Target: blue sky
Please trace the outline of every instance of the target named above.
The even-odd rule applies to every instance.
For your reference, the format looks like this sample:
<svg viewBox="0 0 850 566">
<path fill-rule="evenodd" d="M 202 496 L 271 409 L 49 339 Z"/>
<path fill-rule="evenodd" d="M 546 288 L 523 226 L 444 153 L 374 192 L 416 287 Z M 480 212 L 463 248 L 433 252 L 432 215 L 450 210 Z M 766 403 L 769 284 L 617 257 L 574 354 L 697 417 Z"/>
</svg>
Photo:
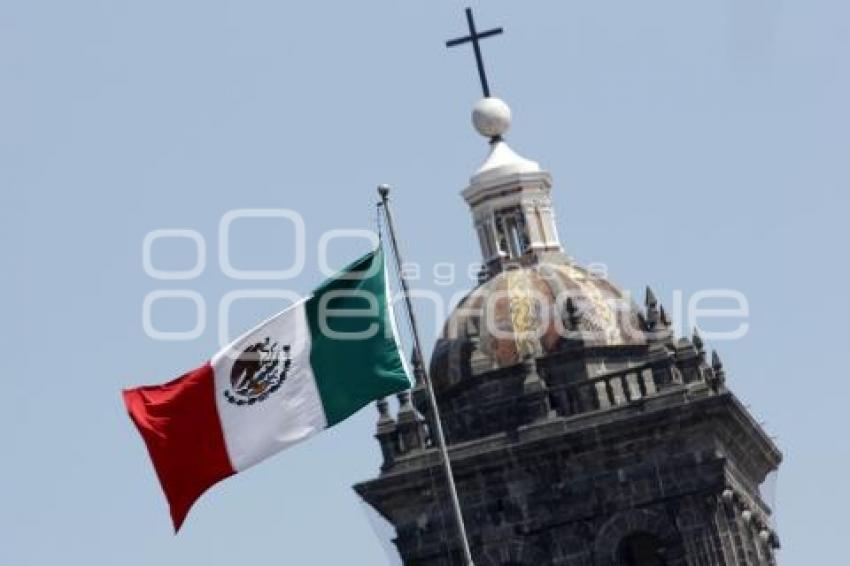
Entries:
<svg viewBox="0 0 850 566">
<path fill-rule="evenodd" d="M 376 184 L 391 182 L 406 255 L 429 270 L 439 261 L 465 266 L 479 257 L 466 206 L 457 194 L 485 156 L 486 146 L 469 125 L 469 110 L 479 95 L 472 55 L 465 48 L 446 52 L 442 41 L 464 32 L 463 2 L 294 2 L 246 1 L 126 2 L 0 1 L 0 304 L 2 355 L 0 563 L 13 565 L 72 564 L 227 564 L 274 560 L 286 564 L 382 564 L 385 556 L 350 485 L 375 474 L 379 463 L 371 408 L 331 431 L 215 488 L 199 502 L 180 536 L 171 535 L 167 511 L 145 452 L 119 401 L 122 387 L 165 380 L 197 365 L 217 349 L 218 306 L 229 291 L 273 288 L 307 292 L 322 278 L 316 255 L 318 239 L 330 228 L 372 228 Z M 578 261 L 606 263 L 614 281 L 637 293 L 649 283 L 664 302 L 708 288 L 739 289 L 750 301 L 749 333 L 741 340 L 718 343 L 732 387 L 781 446 L 786 458 L 772 490 L 784 564 L 834 564 L 843 546 L 850 448 L 844 436 L 850 386 L 843 370 L 848 309 L 845 296 L 848 193 L 850 5 L 840 0 L 787 0 L 516 2 L 474 2 L 481 27 L 504 26 L 507 33 L 484 46 L 493 91 L 513 107 L 512 147 L 552 171 L 561 240 Z M 306 221 L 306 265 L 299 277 L 284 281 L 239 282 L 223 275 L 216 259 L 218 222 L 227 211 L 241 208 L 288 208 L 300 213 Z M 191 281 L 157 281 L 142 269 L 142 242 L 148 231 L 165 228 L 193 228 L 208 241 L 206 270 Z M 163 290 L 195 290 L 204 297 L 207 322 L 199 339 L 181 342 L 152 341 L 142 329 L 142 303 L 148 292 Z M 286 266 L 293 256 L 291 229 L 271 221 L 246 224 L 231 242 L 232 259 L 244 268 Z M 189 242 L 171 241 L 155 248 L 157 267 L 181 270 L 195 261 Z M 233 333 L 246 328 L 279 306 L 270 300 L 240 302 L 229 315 Z M 161 328 L 186 329 L 196 321 L 190 306 L 177 302 L 153 312 Z M 363 242 L 337 242 L 332 255 L 340 264 L 364 248 Z M 469 283 L 441 286 L 426 276 L 415 285 L 449 297 Z M 433 343 L 435 316 L 423 311 L 424 335 Z"/>
</svg>

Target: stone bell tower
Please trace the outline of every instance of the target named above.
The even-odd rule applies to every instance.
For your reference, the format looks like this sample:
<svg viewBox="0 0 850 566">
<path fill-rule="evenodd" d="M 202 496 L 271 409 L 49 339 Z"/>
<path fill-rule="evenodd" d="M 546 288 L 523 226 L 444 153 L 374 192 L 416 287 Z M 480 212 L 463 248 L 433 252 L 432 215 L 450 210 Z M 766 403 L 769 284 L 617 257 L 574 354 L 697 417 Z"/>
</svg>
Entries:
<svg viewBox="0 0 850 566">
<path fill-rule="evenodd" d="M 675 339 L 666 312 L 648 289 L 644 308 L 637 308 L 617 286 L 573 263 L 561 250 L 549 196 L 551 177 L 539 165 L 514 153 L 503 139 L 511 115 L 503 102 L 490 98 L 478 103 L 473 114 L 477 131 L 492 139 L 489 156 L 462 193 L 470 207 L 485 266 L 479 283 L 450 315 L 432 353 L 430 372 L 441 410 L 467 530 L 477 566 L 515 565 L 626 566 L 773 566 L 779 543 L 759 487 L 781 461 L 780 451 L 726 385 L 726 372 L 716 352 L 708 359 L 700 336 Z M 384 458 L 379 477 L 354 486 L 357 492 L 396 527 L 395 543 L 406 565 L 462 565 L 439 456 L 429 437 L 431 413 L 420 382 L 411 395 L 402 393 L 397 415 L 391 415 L 387 401 L 380 402 L 377 434 Z"/>
<path fill-rule="evenodd" d="M 475 566 L 774 566 L 779 543 L 761 487 L 767 475 L 778 468 L 782 454 L 726 384 L 726 372 L 716 351 L 708 357 L 698 332 L 690 338 L 675 338 L 667 312 L 648 288 L 642 309 L 614 284 L 574 263 L 564 252 L 557 233 L 550 195 L 552 179 L 538 164 L 515 153 L 504 140 L 512 115 L 503 101 L 487 96 L 472 111 L 476 130 L 490 140 L 490 153 L 462 193 L 470 208 L 481 249 L 483 267 L 478 285 L 450 313 L 430 359 L 430 374 L 440 411 Z M 379 402 L 376 438 L 384 455 L 378 477 L 354 486 L 357 493 L 396 528 L 395 545 L 406 566 L 463 565 L 439 454 L 430 437 L 433 420 L 421 374 L 412 394 L 400 393 L 397 415 L 392 415 L 387 400 Z"/>
</svg>

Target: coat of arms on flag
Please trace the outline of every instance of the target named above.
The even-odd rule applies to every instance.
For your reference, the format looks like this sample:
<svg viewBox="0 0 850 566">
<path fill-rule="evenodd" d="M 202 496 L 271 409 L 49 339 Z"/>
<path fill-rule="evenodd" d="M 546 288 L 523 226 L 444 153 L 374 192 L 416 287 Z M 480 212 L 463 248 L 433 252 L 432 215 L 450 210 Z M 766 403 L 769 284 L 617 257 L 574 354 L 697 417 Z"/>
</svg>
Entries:
<svg viewBox="0 0 850 566">
<path fill-rule="evenodd" d="M 231 388 L 223 392 L 228 401 L 238 406 L 249 405 L 266 400 L 269 396 L 280 388 L 286 378 L 287 372 L 291 364 L 289 356 L 290 346 L 286 345 L 280 346 L 277 342 L 271 343 L 271 339 L 267 336 L 264 341 L 250 345 L 242 352 L 231 368 L 230 377 Z"/>
</svg>

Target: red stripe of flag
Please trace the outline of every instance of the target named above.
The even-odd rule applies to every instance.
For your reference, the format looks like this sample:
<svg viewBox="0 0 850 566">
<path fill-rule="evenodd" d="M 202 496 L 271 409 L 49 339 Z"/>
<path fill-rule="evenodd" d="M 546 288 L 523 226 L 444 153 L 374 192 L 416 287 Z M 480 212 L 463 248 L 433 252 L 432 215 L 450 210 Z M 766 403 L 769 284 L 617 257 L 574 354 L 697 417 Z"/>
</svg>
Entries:
<svg viewBox="0 0 850 566">
<path fill-rule="evenodd" d="M 215 388 L 213 368 L 208 363 L 164 385 L 140 387 L 123 391 L 123 398 L 128 411 L 143 438 L 169 505 L 175 532 L 179 530 L 193 504 L 209 487 L 235 473 L 228 455 L 215 401 Z"/>
</svg>

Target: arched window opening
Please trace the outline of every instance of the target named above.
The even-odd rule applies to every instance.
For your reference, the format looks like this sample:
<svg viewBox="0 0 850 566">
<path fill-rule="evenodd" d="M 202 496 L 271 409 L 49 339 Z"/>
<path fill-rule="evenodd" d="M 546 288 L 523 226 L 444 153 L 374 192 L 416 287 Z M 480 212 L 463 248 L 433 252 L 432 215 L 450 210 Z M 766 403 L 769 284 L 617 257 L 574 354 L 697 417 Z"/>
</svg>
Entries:
<svg viewBox="0 0 850 566">
<path fill-rule="evenodd" d="M 642 532 L 638 532 L 630 535 L 621 542 L 619 552 L 621 566 L 667 566 L 667 562 L 665 558 L 666 553 L 666 549 L 658 538 L 650 533 Z"/>
<path fill-rule="evenodd" d="M 523 255 L 529 248 L 530 242 L 524 216 L 521 208 L 517 206 L 498 211 L 495 216 L 495 222 L 497 234 L 497 239 L 499 250 L 512 259 L 517 259 Z"/>
</svg>

